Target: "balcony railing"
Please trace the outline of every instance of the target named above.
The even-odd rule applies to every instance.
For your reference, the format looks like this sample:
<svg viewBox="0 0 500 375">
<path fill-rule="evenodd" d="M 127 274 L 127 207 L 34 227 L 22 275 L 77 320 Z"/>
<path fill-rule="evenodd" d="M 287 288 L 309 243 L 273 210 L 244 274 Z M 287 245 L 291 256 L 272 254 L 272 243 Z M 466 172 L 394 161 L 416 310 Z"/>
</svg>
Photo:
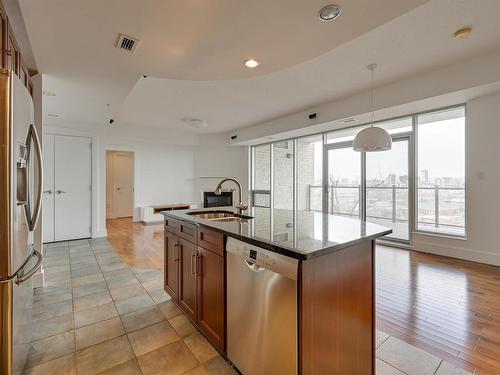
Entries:
<svg viewBox="0 0 500 375">
<path fill-rule="evenodd" d="M 459 232 L 465 228 L 464 218 L 465 214 L 465 188 L 457 187 L 435 187 L 419 187 L 418 202 L 419 217 L 418 222 L 418 229 L 431 230 L 443 227 L 449 227 L 454 231 Z M 366 186 L 367 202 L 367 219 L 378 219 L 401 223 L 408 222 L 408 187 L 392 186 Z M 342 215 L 360 217 L 359 205 L 362 191 L 360 185 L 328 185 L 328 208 L 330 213 Z M 319 189 L 321 195 L 321 185 L 308 185 L 307 210 L 321 210 L 321 201 L 314 202 L 314 196 L 319 197 L 315 189 Z M 370 204 L 371 200 L 378 202 L 388 202 L 386 207 L 376 207 Z M 444 194 L 449 196 L 443 199 Z M 376 197 L 371 197 L 372 193 Z"/>
</svg>

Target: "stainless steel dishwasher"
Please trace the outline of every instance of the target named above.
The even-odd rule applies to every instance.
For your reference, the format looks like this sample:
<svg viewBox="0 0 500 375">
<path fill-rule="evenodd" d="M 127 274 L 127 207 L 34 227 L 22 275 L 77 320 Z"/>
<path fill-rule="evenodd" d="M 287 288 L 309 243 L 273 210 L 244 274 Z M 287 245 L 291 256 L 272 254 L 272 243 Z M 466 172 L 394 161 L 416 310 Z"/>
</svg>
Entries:
<svg viewBox="0 0 500 375">
<path fill-rule="evenodd" d="M 228 238 L 226 247 L 227 251 L 227 354 L 232 363 L 245 375 L 292 375 L 298 373 L 297 308 L 297 285 L 298 263 L 296 259 L 286 257 L 232 238 Z"/>
</svg>

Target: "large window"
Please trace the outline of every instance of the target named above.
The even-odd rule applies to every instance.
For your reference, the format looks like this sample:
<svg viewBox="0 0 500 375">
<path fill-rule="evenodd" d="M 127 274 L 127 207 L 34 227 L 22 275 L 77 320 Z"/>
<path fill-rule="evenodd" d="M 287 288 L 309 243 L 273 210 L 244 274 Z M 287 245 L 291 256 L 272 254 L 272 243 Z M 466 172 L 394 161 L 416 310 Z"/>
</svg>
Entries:
<svg viewBox="0 0 500 375">
<path fill-rule="evenodd" d="M 417 116 L 418 130 L 418 178 L 417 205 L 418 211 L 417 230 L 427 231 L 461 236 L 465 236 L 465 111 L 463 107 L 428 113 Z"/>
<path fill-rule="evenodd" d="M 357 217 L 394 229 L 389 239 L 409 242 L 412 230 L 458 236 L 465 236 L 465 107 L 460 107 L 413 115 L 376 124 L 387 130 L 393 138 L 393 146 L 390 151 L 375 153 L 360 153 L 352 151 L 352 142 L 356 133 L 366 125 L 344 129 L 316 135 L 252 147 L 252 203 L 255 207 L 279 210 L 322 211 L 345 216 Z M 289 222 L 294 222 L 290 213 L 274 213 L 290 215 Z"/>
</svg>

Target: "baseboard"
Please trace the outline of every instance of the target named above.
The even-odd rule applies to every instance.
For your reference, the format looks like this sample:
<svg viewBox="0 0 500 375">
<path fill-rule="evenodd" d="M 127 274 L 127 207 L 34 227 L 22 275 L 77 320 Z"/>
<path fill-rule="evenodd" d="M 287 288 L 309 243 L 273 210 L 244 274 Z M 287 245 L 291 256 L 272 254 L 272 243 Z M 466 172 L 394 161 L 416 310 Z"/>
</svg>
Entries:
<svg viewBox="0 0 500 375">
<path fill-rule="evenodd" d="M 160 220 L 155 220 L 157 221 L 141 221 L 139 222 L 143 224 L 144 225 L 156 225 L 161 224 L 164 222 Z"/>
<path fill-rule="evenodd" d="M 92 237 L 92 238 L 96 238 L 107 237 L 107 230 L 99 230 L 101 231 L 97 231 L 93 232 Z"/>
<path fill-rule="evenodd" d="M 413 243 L 413 250 L 421 252 L 455 258 L 470 261 L 496 266 L 500 266 L 500 254 L 481 251 L 475 251 L 459 247 L 447 246 L 449 245 L 444 246 L 423 242 Z"/>
</svg>

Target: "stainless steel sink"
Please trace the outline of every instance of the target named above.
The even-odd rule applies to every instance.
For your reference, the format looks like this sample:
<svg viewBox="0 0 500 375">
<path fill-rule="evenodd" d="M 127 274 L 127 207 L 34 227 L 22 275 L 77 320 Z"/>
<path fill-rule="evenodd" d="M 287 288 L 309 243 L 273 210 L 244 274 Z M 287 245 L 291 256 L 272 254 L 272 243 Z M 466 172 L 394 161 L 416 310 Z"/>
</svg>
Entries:
<svg viewBox="0 0 500 375">
<path fill-rule="evenodd" d="M 243 215 L 237 214 L 233 212 L 229 211 L 215 210 L 217 211 L 198 211 L 186 213 L 189 215 L 194 216 L 198 218 L 212 221 L 227 222 L 234 221 L 245 222 L 254 217 Z"/>
</svg>

